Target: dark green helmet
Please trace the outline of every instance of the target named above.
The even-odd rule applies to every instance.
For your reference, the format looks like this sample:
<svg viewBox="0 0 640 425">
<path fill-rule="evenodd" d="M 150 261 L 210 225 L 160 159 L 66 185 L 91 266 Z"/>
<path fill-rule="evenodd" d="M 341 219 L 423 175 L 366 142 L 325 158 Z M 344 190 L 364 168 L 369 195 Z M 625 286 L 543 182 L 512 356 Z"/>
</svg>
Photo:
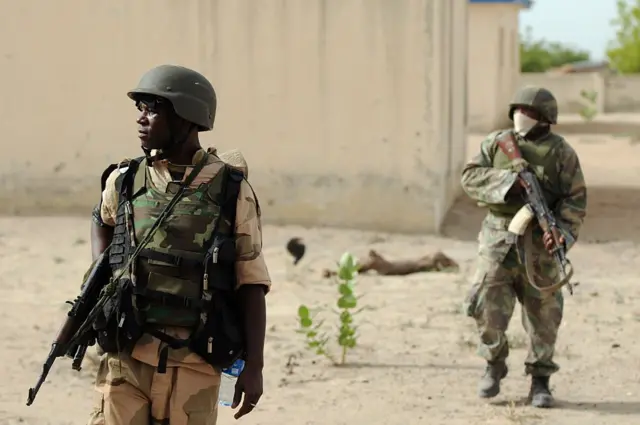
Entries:
<svg viewBox="0 0 640 425">
<path fill-rule="evenodd" d="M 530 108 L 534 110 L 541 115 L 542 118 L 551 124 L 557 124 L 558 110 L 557 101 L 551 92 L 545 88 L 533 86 L 525 86 L 517 91 L 509 105 L 509 117 L 512 121 L 515 108 L 519 106 Z"/>
<path fill-rule="evenodd" d="M 170 101 L 177 115 L 184 119 L 197 125 L 201 131 L 207 131 L 213 128 L 216 111 L 217 101 L 215 90 L 209 81 L 201 74 L 193 70 L 181 66 L 169 65 L 160 65 L 146 72 L 140 80 L 137 87 L 126 94 L 135 101 L 138 95 L 145 94 L 159 96 Z"/>
</svg>

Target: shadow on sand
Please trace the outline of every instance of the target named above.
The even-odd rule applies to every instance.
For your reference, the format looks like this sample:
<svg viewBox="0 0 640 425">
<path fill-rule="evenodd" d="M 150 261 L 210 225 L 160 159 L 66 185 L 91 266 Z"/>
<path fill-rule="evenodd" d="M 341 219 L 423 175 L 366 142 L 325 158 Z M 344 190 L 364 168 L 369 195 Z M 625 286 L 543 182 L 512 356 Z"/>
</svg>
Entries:
<svg viewBox="0 0 640 425">
<path fill-rule="evenodd" d="M 344 365 L 338 365 L 335 367 L 350 369 L 382 368 L 387 369 L 400 368 L 423 369 L 437 369 L 460 370 L 475 370 L 479 371 L 483 370 L 483 366 L 477 366 L 461 364 L 437 364 L 433 363 L 423 364 L 405 364 L 383 363 L 354 362 L 352 363 L 348 363 Z"/>
<path fill-rule="evenodd" d="M 556 399 L 555 405 L 554 409 L 560 409 L 587 412 L 596 412 L 605 414 L 628 415 L 640 415 L 640 401 L 609 401 L 593 402 L 587 401 L 579 402 Z M 490 403 L 492 405 L 505 407 L 513 404 L 518 407 L 529 406 L 529 400 L 525 397 L 516 399 L 495 401 Z"/>
</svg>

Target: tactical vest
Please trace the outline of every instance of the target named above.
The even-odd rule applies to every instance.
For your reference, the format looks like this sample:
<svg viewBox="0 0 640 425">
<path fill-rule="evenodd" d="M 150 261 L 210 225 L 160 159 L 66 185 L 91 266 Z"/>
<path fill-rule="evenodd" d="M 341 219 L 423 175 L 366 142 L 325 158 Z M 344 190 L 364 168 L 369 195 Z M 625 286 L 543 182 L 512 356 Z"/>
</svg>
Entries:
<svg viewBox="0 0 640 425">
<path fill-rule="evenodd" d="M 539 181 L 545 198 L 549 206 L 552 208 L 561 196 L 559 182 L 556 153 L 558 149 L 562 146 L 563 139 L 552 133 L 544 139 L 537 141 L 531 141 L 519 139 L 518 144 L 523 157 L 529 164 Z M 514 215 L 524 204 L 524 200 L 519 197 L 511 197 L 506 204 L 493 204 L 489 205 L 489 209 L 494 213 L 500 215 Z M 497 145 L 493 160 L 493 167 L 500 169 L 508 169 L 510 165 L 510 161 L 504 152 Z"/>
<path fill-rule="evenodd" d="M 187 347 L 213 365 L 222 367 L 233 362 L 244 349 L 242 318 L 235 295 L 235 209 L 243 173 L 225 164 L 216 175 L 196 188 L 187 188 L 171 212 L 131 264 L 131 274 L 126 270 L 118 285 L 120 295 L 105 313 L 111 325 L 107 330 L 104 351 L 130 351 L 143 333 L 154 335 L 174 349 Z M 151 180 L 145 157 L 140 157 L 130 162 L 127 169 L 116 180 L 119 202 L 109 260 L 114 273 L 121 274 L 136 246 L 143 238 L 177 192 L 179 185 L 170 182 L 167 192 L 157 189 Z M 193 331 L 188 339 L 180 340 L 161 332 L 163 327 L 188 327 Z M 164 372 L 168 351 L 166 347 L 161 354 L 159 371 Z"/>
</svg>

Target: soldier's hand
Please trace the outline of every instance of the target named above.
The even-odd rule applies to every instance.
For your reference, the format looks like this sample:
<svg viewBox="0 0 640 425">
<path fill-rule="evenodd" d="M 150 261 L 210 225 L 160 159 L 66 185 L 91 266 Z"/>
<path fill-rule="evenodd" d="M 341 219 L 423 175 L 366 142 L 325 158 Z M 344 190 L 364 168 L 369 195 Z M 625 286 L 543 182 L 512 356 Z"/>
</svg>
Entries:
<svg viewBox="0 0 640 425">
<path fill-rule="evenodd" d="M 263 393 L 263 382 L 262 369 L 253 367 L 248 363 L 241 373 L 236 383 L 232 407 L 234 409 L 238 407 L 242 400 L 242 404 L 240 408 L 234 416 L 235 419 L 238 419 L 252 411 L 257 404 Z M 244 393 L 244 400 L 241 399 Z"/>
<path fill-rule="evenodd" d="M 552 228 L 551 232 L 549 231 L 545 232 L 543 236 L 543 242 L 545 247 L 550 254 L 552 254 L 556 246 L 555 241 L 556 239 L 561 246 L 565 243 L 565 239 L 556 228 Z"/>
</svg>

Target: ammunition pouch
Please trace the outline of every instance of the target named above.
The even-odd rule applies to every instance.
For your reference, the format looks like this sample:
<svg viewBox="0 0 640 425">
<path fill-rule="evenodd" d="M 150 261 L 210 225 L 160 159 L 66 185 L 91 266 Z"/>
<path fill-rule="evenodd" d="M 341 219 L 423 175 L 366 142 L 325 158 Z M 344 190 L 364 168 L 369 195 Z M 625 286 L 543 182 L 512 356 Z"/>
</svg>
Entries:
<svg viewBox="0 0 640 425">
<path fill-rule="evenodd" d="M 133 284 L 127 279 L 121 279 L 118 291 L 115 297 L 107 301 L 93 324 L 93 328 L 96 333 L 96 340 L 101 349 L 107 353 L 118 353 L 125 352 L 130 353 L 133 348 L 143 333 L 132 314 L 127 315 L 125 312 L 133 312 L 132 297 L 126 293 Z"/>
<path fill-rule="evenodd" d="M 205 272 L 203 286 L 203 296 L 201 300 L 194 299 L 190 307 L 199 310 L 201 319 L 187 339 L 177 339 L 148 326 L 142 325 L 143 331 L 166 343 L 169 348 L 178 349 L 186 347 L 191 351 L 201 357 L 209 364 L 215 367 L 222 368 L 229 366 L 236 360 L 243 355 L 245 346 L 244 319 L 243 311 L 235 290 L 235 241 L 231 237 L 216 235 L 205 257 L 204 264 Z M 166 357 L 169 353 L 165 348 L 160 354 L 160 361 L 158 367 L 159 374 L 163 372 L 166 366 Z M 184 304 L 181 297 L 172 297 L 164 294 L 166 305 Z M 144 293 L 139 295 L 145 297 Z"/>
<path fill-rule="evenodd" d="M 243 354 L 245 346 L 243 319 L 237 297 L 233 293 L 213 291 L 208 319 L 204 324 L 202 331 L 194 336 L 189 345 L 189 349 L 200 356 L 210 365 L 221 368 L 228 367 Z"/>
<path fill-rule="evenodd" d="M 235 286 L 236 282 L 235 265 L 235 241 L 230 237 L 216 235 L 209 250 L 205 264 L 208 291 L 211 297 L 207 310 L 207 318 L 204 322 L 201 329 L 194 334 L 189 346 L 190 350 L 202 357 L 205 361 L 213 366 L 223 368 L 231 365 L 237 359 L 244 354 L 245 342 L 244 319 L 243 310 L 238 298 Z"/>
</svg>

